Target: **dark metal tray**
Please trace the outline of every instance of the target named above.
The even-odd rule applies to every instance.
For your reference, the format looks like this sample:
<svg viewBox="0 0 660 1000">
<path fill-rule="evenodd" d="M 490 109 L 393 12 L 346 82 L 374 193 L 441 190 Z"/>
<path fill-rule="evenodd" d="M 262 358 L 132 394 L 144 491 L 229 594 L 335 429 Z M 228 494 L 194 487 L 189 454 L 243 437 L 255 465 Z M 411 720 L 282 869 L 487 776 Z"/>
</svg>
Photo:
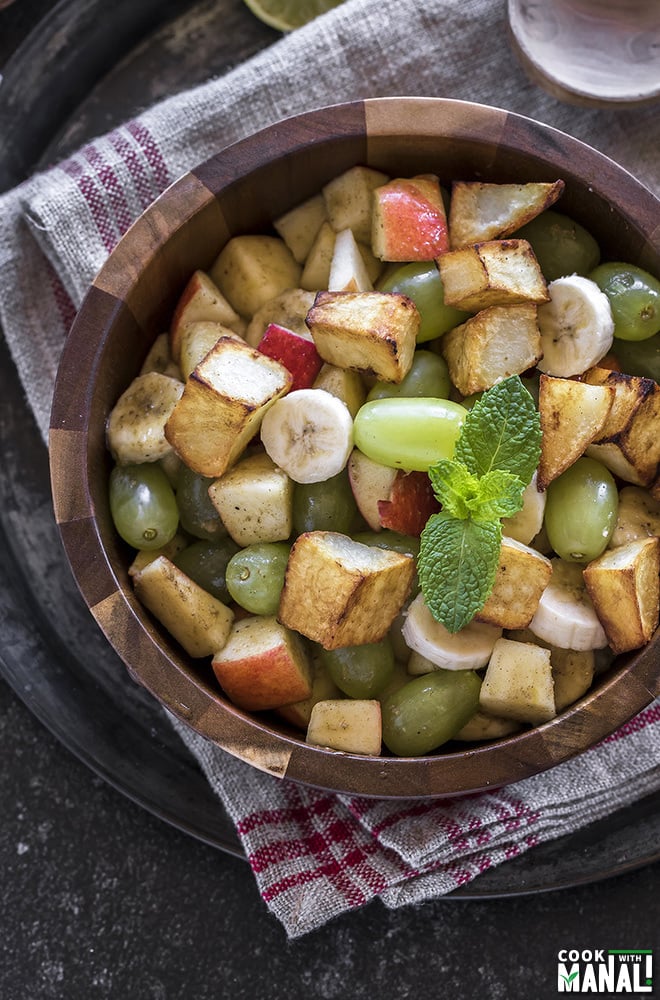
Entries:
<svg viewBox="0 0 660 1000">
<path fill-rule="evenodd" d="M 0 674 L 44 725 L 81 760 L 113 786 L 153 814 L 198 839 L 237 856 L 244 856 L 232 824 L 196 764 L 153 699 L 133 682 L 95 624 L 76 589 L 62 551 L 51 508 L 47 456 L 4 342 L 0 342 L 0 610 L 2 625 Z M 95 134 L 100 133 L 159 98 L 223 72 L 279 37 L 255 20 L 239 0 L 207 0 L 201 3 L 116 1 L 110 7 L 101 0 L 63 0 L 36 26 L 5 68 L 0 95 L 0 190 L 20 181 L 34 169 L 53 162 Z M 660 796 L 649 797 L 571 836 L 537 847 L 453 893 L 451 898 L 478 899 L 535 893 L 590 882 L 637 868 L 660 858 Z"/>
</svg>

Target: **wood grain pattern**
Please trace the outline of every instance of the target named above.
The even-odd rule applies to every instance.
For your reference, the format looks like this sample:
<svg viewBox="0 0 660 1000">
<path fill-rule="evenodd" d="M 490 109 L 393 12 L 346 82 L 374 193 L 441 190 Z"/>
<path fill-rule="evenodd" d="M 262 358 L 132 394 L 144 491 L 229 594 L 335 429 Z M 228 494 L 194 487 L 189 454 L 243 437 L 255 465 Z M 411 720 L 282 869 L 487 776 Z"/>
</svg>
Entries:
<svg viewBox="0 0 660 1000">
<path fill-rule="evenodd" d="M 279 213 L 317 191 L 328 179 L 356 162 L 397 170 L 436 170 L 446 182 L 457 176 L 496 180 L 565 179 L 567 188 L 561 207 L 592 230 L 606 251 L 660 273 L 660 203 L 630 176 L 603 156 L 563 134 L 502 111 L 445 100 L 392 98 L 355 103 L 296 117 L 222 151 L 171 187 L 126 234 L 87 296 L 66 344 L 58 377 L 51 429 L 51 481 L 62 539 L 78 585 L 95 618 L 135 679 L 178 717 L 218 745 L 270 773 L 323 788 L 362 795 L 421 797 L 460 794 L 499 786 L 551 767 L 602 739 L 650 702 L 660 689 L 659 636 L 638 654 L 616 662 L 581 702 L 547 724 L 492 744 L 448 749 L 422 759 L 362 758 L 306 745 L 302 735 L 269 715 L 249 716 L 224 700 L 207 664 L 189 659 L 136 601 L 127 572 L 130 554 L 112 528 L 107 495 L 110 460 L 105 448 L 105 419 L 118 396 L 137 372 L 150 343 L 160 331 L 184 283 L 194 269 L 207 267 L 230 234 L 265 228 Z"/>
</svg>

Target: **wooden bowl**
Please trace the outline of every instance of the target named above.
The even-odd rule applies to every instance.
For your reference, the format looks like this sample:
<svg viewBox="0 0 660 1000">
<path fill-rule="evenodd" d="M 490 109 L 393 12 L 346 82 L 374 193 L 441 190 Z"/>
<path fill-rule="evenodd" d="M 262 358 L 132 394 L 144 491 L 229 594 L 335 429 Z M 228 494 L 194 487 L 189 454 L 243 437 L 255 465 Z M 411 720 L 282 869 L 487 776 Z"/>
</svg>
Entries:
<svg viewBox="0 0 660 1000">
<path fill-rule="evenodd" d="M 434 170 L 445 184 L 453 179 L 485 179 L 499 182 L 565 179 L 566 187 L 560 209 L 587 226 L 607 253 L 660 274 L 659 202 L 627 172 L 596 151 L 559 132 L 522 117 L 488 107 L 442 99 L 390 98 L 347 103 L 294 117 L 221 151 L 179 179 L 142 215 L 117 246 L 89 290 L 65 346 L 58 375 L 50 429 L 50 461 L 55 510 L 64 546 L 80 589 L 89 609 L 135 680 L 146 687 L 170 712 L 220 747 L 266 772 L 329 790 L 368 796 L 399 797 L 451 796 L 500 786 L 542 771 L 587 749 L 625 723 L 660 693 L 659 638 L 640 651 L 616 660 L 585 697 L 547 724 L 483 745 L 451 744 L 426 758 L 363 757 L 306 745 L 303 738 L 273 716 L 247 714 L 225 700 L 207 664 L 189 659 L 135 598 L 127 570 L 132 555 L 113 529 L 108 506 L 108 477 L 111 465 L 104 438 L 106 415 L 138 370 L 155 336 L 166 328 L 174 305 L 193 269 L 208 268 L 230 235 L 267 229 L 272 219 L 318 191 L 324 183 L 354 164 L 367 164 L 398 176 Z"/>
</svg>

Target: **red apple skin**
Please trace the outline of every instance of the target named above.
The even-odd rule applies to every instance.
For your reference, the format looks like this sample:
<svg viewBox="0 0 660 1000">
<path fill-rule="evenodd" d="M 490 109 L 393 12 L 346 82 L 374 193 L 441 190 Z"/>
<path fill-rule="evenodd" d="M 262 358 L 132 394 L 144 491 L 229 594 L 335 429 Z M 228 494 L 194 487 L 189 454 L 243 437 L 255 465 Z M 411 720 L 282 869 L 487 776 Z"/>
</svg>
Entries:
<svg viewBox="0 0 660 1000">
<path fill-rule="evenodd" d="M 266 329 L 261 340 L 258 345 L 258 350 L 268 356 L 282 363 L 290 372 L 293 378 L 292 391 L 305 388 L 311 388 L 322 366 L 323 362 L 313 341 L 303 336 L 277 324 L 271 323 Z"/>
<path fill-rule="evenodd" d="M 415 178 L 394 180 L 376 190 L 374 214 L 374 250 L 377 256 L 389 261 L 424 261 L 433 260 L 449 250 L 448 229 L 444 204 L 437 179 L 421 176 Z"/>
<path fill-rule="evenodd" d="M 419 537 L 430 516 L 440 510 L 440 506 L 434 494 L 428 475 L 424 472 L 412 472 L 406 473 L 400 470 L 393 484 L 389 499 L 377 502 L 382 527 L 415 537 Z"/>
<path fill-rule="evenodd" d="M 215 676 L 228 698 L 238 707 L 248 711 L 259 711 L 273 709 L 307 699 L 311 696 L 311 672 L 302 652 L 284 636 L 279 639 L 275 638 L 271 644 L 259 646 L 259 638 L 256 639 L 253 651 L 248 652 L 244 644 L 235 659 L 222 658 L 222 651 L 213 658 L 212 665 Z M 249 627 L 247 618 L 240 625 Z"/>
</svg>

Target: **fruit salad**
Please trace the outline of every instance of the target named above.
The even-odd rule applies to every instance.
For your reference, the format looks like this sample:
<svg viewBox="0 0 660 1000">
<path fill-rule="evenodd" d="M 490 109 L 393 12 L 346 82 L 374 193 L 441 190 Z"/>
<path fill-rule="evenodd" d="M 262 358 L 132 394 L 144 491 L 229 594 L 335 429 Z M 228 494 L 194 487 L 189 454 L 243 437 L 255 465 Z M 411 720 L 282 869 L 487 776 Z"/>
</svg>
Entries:
<svg viewBox="0 0 660 1000">
<path fill-rule="evenodd" d="M 312 744 L 354 754 L 421 756 L 450 742 L 493 740 L 549 721 L 583 696 L 614 657 L 646 645 L 658 625 L 660 562 L 660 395 L 649 342 L 660 334 L 660 281 L 627 262 L 602 261 L 598 244 L 580 224 L 560 212 L 563 180 L 522 184 L 455 181 L 446 189 L 434 174 L 398 178 L 359 164 L 329 182 L 322 191 L 274 221 L 272 232 L 231 237 L 209 270 L 191 274 L 170 322 L 107 419 L 107 444 L 115 463 L 110 476 L 110 507 L 118 534 L 135 550 L 130 571 L 137 596 L 189 656 L 209 661 L 222 693 L 246 712 L 274 712 Z"/>
</svg>

